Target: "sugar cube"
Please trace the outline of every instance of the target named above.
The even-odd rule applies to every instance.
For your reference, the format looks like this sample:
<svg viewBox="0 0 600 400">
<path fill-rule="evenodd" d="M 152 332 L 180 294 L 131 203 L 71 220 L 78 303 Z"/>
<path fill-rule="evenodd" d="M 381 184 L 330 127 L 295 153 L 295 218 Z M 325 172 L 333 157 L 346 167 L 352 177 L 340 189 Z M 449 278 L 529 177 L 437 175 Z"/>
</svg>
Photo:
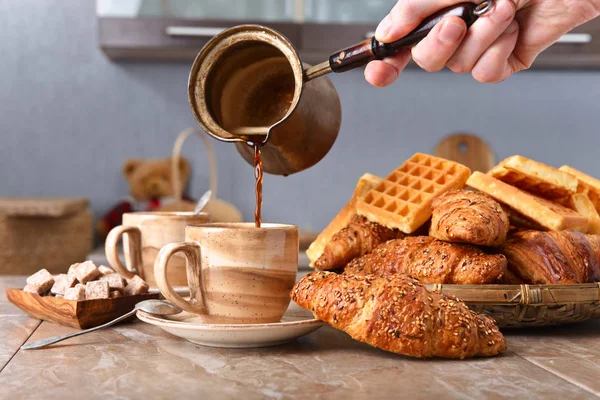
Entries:
<svg viewBox="0 0 600 400">
<path fill-rule="evenodd" d="M 121 291 L 117 290 L 111 290 L 110 293 L 110 298 L 117 298 L 122 297 Z"/>
<path fill-rule="evenodd" d="M 101 275 L 100 271 L 98 269 L 92 261 L 85 261 L 75 267 L 74 272 L 77 279 L 80 283 L 84 284 L 95 279 Z"/>
<path fill-rule="evenodd" d="M 125 288 L 124 280 L 123 279 L 119 274 L 114 274 L 104 275 L 100 277 L 100 281 L 107 281 L 111 290 L 116 290 L 123 291 Z"/>
<path fill-rule="evenodd" d="M 75 270 L 80 263 L 75 263 L 70 266 L 68 270 L 67 275 L 71 276 L 75 276 Z"/>
<path fill-rule="evenodd" d="M 42 295 L 46 293 L 53 286 L 54 282 L 54 278 L 46 269 L 42 269 L 29 277 L 26 280 L 27 285 L 35 289 L 38 294 Z"/>
<path fill-rule="evenodd" d="M 85 295 L 87 300 L 98 299 L 108 299 L 110 296 L 110 292 L 109 285 L 107 281 L 91 281 L 86 284 L 85 289 Z"/>
<path fill-rule="evenodd" d="M 81 284 L 77 284 L 75 287 L 66 289 L 65 292 L 63 299 L 68 300 L 75 300 L 77 301 L 86 300 L 85 291 L 85 286 Z"/>
<path fill-rule="evenodd" d="M 125 288 L 125 296 L 147 293 L 149 288 L 148 284 L 141 278 L 136 275 L 131 279 L 127 279 L 127 284 Z"/>
<path fill-rule="evenodd" d="M 67 274 L 60 274 L 55 277 L 53 285 L 50 290 L 55 295 L 59 294 L 64 295 L 67 288 L 71 288 L 75 286 L 77 282 L 76 276 L 70 276 Z"/>
<path fill-rule="evenodd" d="M 26 285 L 23 290 L 25 292 L 39 294 L 38 291 L 36 287 L 30 285 Z"/>
<path fill-rule="evenodd" d="M 114 270 L 106 266 L 102 265 L 101 264 L 98 268 L 99 271 L 104 275 L 114 274 L 115 273 Z"/>
</svg>

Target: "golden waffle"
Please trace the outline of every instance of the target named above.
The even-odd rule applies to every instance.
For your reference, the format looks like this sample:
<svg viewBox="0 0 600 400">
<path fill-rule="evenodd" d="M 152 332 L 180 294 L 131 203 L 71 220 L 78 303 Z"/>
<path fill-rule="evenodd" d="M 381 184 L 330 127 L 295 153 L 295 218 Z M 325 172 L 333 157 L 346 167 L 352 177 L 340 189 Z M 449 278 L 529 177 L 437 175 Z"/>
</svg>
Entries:
<svg viewBox="0 0 600 400">
<path fill-rule="evenodd" d="M 581 193 L 578 193 L 571 196 L 566 200 L 566 206 L 574 210 L 580 214 L 588 219 L 588 229 L 587 233 L 592 234 L 600 234 L 600 216 L 593 203 L 589 198 L 586 190 Z"/>
<path fill-rule="evenodd" d="M 306 253 L 310 261 L 310 266 L 321 256 L 325 247 L 334 235 L 342 229 L 348 226 L 353 217 L 356 215 L 356 203 L 359 198 L 363 198 L 367 193 L 381 182 L 382 178 L 367 173 L 360 178 L 353 193 L 352 197 L 337 215 L 319 235 L 306 251 Z"/>
<path fill-rule="evenodd" d="M 571 175 L 542 163 L 517 155 L 506 159 L 488 172 L 488 174 L 504 182 L 538 196 L 549 199 L 556 199 L 565 197 L 576 193 L 578 185 L 578 181 Z"/>
<path fill-rule="evenodd" d="M 416 230 L 431 217 L 431 204 L 434 198 L 449 190 L 463 188 L 470 174 L 470 170 L 461 164 L 424 154 L 417 153 L 399 167 L 368 193 L 364 199 L 357 202 L 357 212 L 371 220 L 389 228 L 396 228 L 405 233 L 411 233 Z"/>
<path fill-rule="evenodd" d="M 560 167 L 560 170 L 570 174 L 574 176 L 578 181 L 581 186 L 588 191 L 588 195 L 590 199 L 594 205 L 597 211 L 600 212 L 600 181 L 573 168 L 565 165 L 565 166 Z"/>
<path fill-rule="evenodd" d="M 557 230 L 576 229 L 585 232 L 588 228 L 588 219 L 572 210 L 509 185 L 489 175 L 476 172 L 467 180 L 467 185 L 472 187 L 489 195 L 495 199 L 542 226 L 551 230 Z"/>
</svg>

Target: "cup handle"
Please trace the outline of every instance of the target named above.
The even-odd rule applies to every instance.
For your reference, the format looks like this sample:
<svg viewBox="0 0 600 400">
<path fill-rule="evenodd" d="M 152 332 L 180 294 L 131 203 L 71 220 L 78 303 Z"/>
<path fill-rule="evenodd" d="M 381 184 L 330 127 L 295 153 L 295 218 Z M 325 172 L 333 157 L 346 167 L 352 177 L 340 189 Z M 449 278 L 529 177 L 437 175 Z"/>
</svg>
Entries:
<svg viewBox="0 0 600 400">
<path fill-rule="evenodd" d="M 136 274 L 141 274 L 142 269 L 141 254 L 141 232 L 139 228 L 135 226 L 130 226 L 122 225 L 116 227 L 111 230 L 107 237 L 105 245 L 105 253 L 111 267 L 118 273 L 127 279 L 132 279 Z M 119 240 L 124 234 L 128 234 L 129 244 L 129 251 L 133 265 L 129 268 L 123 265 L 119 258 L 117 246 Z"/>
<path fill-rule="evenodd" d="M 201 282 L 200 272 L 201 268 L 200 261 L 201 248 L 199 244 L 194 242 L 180 242 L 165 245 L 159 252 L 154 265 L 154 272 L 157 285 L 162 295 L 171 303 L 186 311 L 198 314 L 206 314 L 206 310 L 204 304 L 201 290 L 195 286 Z M 173 255 L 180 252 L 183 253 L 187 259 L 188 267 L 188 282 L 190 289 L 190 301 L 186 300 L 175 292 L 167 277 L 167 266 L 170 259 Z"/>
</svg>

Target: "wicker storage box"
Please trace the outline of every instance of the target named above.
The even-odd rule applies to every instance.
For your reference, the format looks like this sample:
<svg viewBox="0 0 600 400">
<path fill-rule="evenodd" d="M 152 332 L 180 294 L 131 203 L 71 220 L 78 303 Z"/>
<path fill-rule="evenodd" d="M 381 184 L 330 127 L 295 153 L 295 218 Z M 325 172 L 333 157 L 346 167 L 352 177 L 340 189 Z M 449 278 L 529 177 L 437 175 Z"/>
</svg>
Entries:
<svg viewBox="0 0 600 400">
<path fill-rule="evenodd" d="M 85 199 L 12 199 L 2 198 L 0 202 L 0 274 L 24 275 L 34 273 L 40 269 L 45 268 L 52 273 L 64 273 L 72 263 L 84 261 L 92 248 L 93 232 L 93 217 L 91 211 L 87 209 L 89 202 Z"/>
</svg>

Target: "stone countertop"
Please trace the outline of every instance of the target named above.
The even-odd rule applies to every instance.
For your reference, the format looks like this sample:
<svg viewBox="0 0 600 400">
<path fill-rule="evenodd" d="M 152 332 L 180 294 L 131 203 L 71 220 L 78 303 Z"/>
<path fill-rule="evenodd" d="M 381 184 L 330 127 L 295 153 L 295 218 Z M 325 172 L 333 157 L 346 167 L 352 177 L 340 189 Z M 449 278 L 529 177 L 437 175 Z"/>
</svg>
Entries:
<svg viewBox="0 0 600 400">
<path fill-rule="evenodd" d="M 381 351 L 352 340 L 345 334 L 326 326 L 311 334 L 284 345 L 255 349 L 225 349 L 204 347 L 190 343 L 169 334 L 156 327 L 132 320 L 108 329 L 72 339 L 45 349 L 19 352 L 20 345 L 27 341 L 71 332 L 75 329 L 31 319 L 5 300 L 5 287 L 23 287 L 26 277 L 0 277 L 0 398 L 89 399 L 147 399 L 190 397 L 201 399 L 271 399 L 416 398 L 458 398 L 462 399 L 509 398 L 583 399 L 600 397 L 600 320 L 562 327 L 524 330 L 505 330 L 509 350 L 499 357 L 465 360 L 417 360 Z"/>
</svg>

